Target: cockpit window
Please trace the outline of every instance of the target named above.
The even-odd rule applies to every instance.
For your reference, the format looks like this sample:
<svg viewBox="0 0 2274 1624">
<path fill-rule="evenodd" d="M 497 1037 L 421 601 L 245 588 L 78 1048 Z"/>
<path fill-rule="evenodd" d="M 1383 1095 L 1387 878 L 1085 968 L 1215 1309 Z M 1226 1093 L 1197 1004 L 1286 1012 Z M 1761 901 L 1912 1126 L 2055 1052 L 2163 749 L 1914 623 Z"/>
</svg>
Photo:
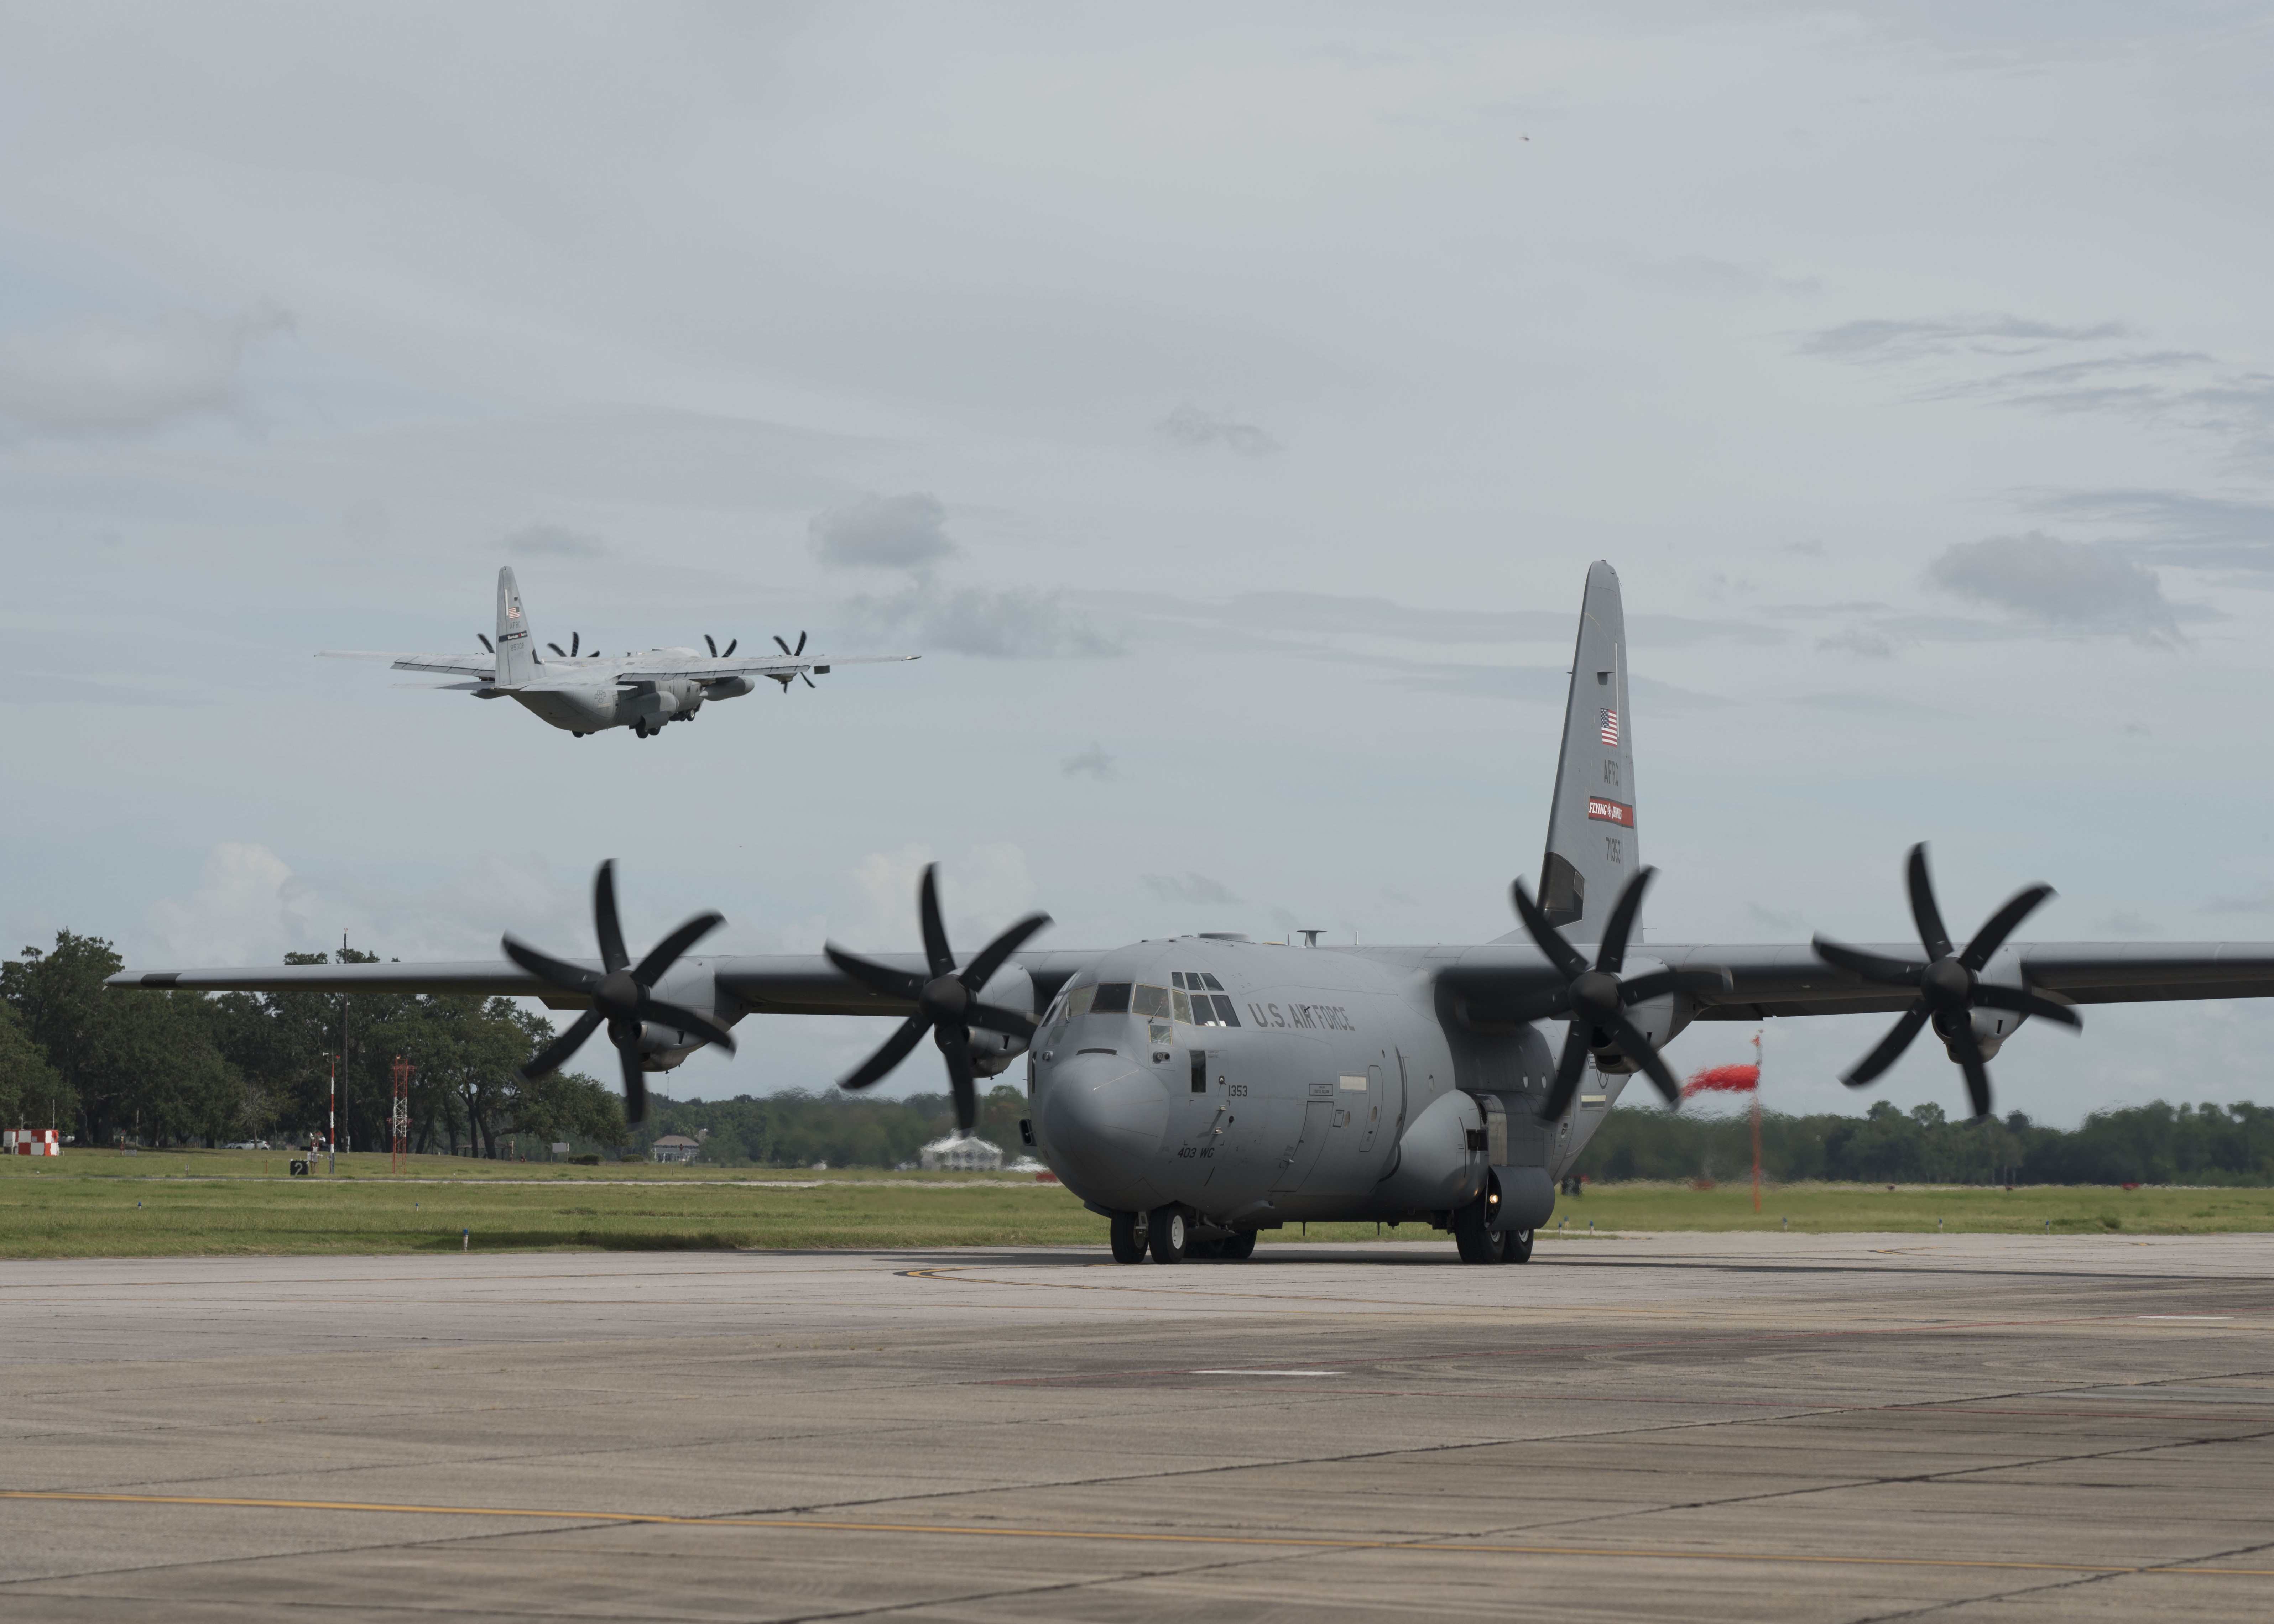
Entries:
<svg viewBox="0 0 2274 1624">
<path fill-rule="evenodd" d="M 1236 1028 L 1239 1023 L 1232 1000 L 1227 996 L 1216 993 L 1211 998 L 1217 1024 Z M 1196 1009 L 1201 1000 L 1196 997 L 1193 1002 Z"/>
<path fill-rule="evenodd" d="M 1129 1011 L 1132 983 L 1101 983 L 1096 986 L 1095 998 L 1090 1007 L 1090 1012 L 1100 1014 L 1122 1014 Z"/>
<path fill-rule="evenodd" d="M 1065 1012 L 1066 1019 L 1078 1019 L 1088 1013 L 1097 989 L 1095 984 L 1074 989 L 1067 998 Z"/>
<path fill-rule="evenodd" d="M 1187 1024 L 1192 1024 L 1192 1007 L 1189 995 L 1180 988 L 1171 991 L 1173 1017 L 1175 1020 Z"/>
<path fill-rule="evenodd" d="M 1133 989 L 1131 1007 L 1133 1012 L 1143 1016 L 1163 1019 L 1169 1018 L 1171 1011 L 1169 989 L 1139 983 Z"/>
<path fill-rule="evenodd" d="M 1202 973 L 1195 978 L 1194 985 L 1202 986 L 1213 992 L 1219 992 L 1224 990 L 1221 984 L 1212 974 Z"/>
</svg>

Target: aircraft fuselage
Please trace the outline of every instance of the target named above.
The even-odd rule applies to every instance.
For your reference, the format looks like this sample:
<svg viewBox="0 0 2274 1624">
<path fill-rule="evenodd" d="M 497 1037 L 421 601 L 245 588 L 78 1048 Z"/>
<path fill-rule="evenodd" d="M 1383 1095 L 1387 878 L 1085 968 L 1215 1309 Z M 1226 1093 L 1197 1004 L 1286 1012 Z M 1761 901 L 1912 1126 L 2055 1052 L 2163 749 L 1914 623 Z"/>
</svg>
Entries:
<svg viewBox="0 0 2274 1624">
<path fill-rule="evenodd" d="M 1529 1025 L 1501 1032 L 1472 1030 L 1441 989 L 1432 949 L 1318 950 L 1185 936 L 1114 950 L 1073 974 L 1052 1000 L 1030 1048 L 1028 1074 L 1035 1148 L 1070 1191 L 1099 1211 L 1141 1213 L 1179 1205 L 1209 1223 L 1239 1228 L 1296 1221 L 1439 1218 L 1478 1198 L 1493 1167 L 1527 1167 L 1561 1179 L 1624 1082 L 1590 1065 L 1579 1103 L 1559 1123 L 1539 1118 L 1555 1061 L 1541 1032 Z M 1648 1012 L 1662 1041 L 1675 1020 L 1668 1008 Z"/>
</svg>

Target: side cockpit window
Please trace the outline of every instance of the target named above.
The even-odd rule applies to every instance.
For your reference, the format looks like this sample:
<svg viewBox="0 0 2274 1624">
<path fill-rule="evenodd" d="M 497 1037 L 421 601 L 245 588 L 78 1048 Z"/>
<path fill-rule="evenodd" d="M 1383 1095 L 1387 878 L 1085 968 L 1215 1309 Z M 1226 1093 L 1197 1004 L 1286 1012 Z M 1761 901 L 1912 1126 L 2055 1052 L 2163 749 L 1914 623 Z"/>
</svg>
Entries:
<svg viewBox="0 0 2274 1624">
<path fill-rule="evenodd" d="M 1231 998 L 1223 993 L 1221 984 L 1214 975 L 1204 972 L 1172 972 L 1172 996 L 1175 1019 L 1201 1026 L 1237 1026 L 1239 1023 Z"/>
</svg>

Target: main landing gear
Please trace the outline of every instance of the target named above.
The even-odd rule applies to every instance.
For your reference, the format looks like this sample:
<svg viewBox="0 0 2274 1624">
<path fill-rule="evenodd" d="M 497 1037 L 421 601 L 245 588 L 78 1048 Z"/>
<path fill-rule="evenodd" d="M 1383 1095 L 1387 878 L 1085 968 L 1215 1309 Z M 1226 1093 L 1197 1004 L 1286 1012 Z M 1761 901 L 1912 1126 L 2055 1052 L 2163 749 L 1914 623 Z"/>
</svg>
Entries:
<svg viewBox="0 0 2274 1624">
<path fill-rule="evenodd" d="M 1451 1226 L 1461 1260 L 1465 1263 L 1526 1263 L 1532 1259 L 1535 1237 L 1532 1229 L 1497 1230 L 1490 1229 L 1487 1199 L 1481 1197 L 1455 1212 Z"/>
<path fill-rule="evenodd" d="M 1143 1261 L 1148 1253 L 1156 1263 L 1171 1264 L 1188 1259 L 1246 1259 L 1253 1255 L 1256 1243 L 1255 1230 L 1245 1229 L 1213 1238 L 1201 1237 L 1189 1218 L 1180 1210 L 1171 1206 L 1148 1214 L 1118 1214 L 1110 1220 L 1111 1249 L 1117 1263 L 1133 1264 Z"/>
</svg>

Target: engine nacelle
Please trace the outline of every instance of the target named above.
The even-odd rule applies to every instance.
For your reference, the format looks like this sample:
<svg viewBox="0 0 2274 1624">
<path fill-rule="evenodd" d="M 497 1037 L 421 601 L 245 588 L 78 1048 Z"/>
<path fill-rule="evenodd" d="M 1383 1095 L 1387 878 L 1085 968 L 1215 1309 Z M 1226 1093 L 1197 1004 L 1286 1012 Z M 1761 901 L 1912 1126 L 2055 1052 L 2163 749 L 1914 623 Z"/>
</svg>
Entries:
<svg viewBox="0 0 2274 1624">
<path fill-rule="evenodd" d="M 1969 1011 L 1969 1024 L 1984 1061 L 1995 1056 L 2006 1040 L 2011 1037 L 2028 1016 L 2016 1012 L 1978 1007 Z M 1938 1016 L 1932 1023 L 1937 1036 L 1943 1041 L 1949 1058 L 1954 1063 L 1962 1063 L 1964 1057 L 1951 1042 L 1955 1028 L 1946 1025 L 1945 1018 Z"/>
<path fill-rule="evenodd" d="M 1631 1024 L 1648 1037 L 1654 1048 L 1662 1049 L 1692 1019 L 1695 1008 L 1688 997 L 1679 993 L 1669 993 L 1628 1006 L 1627 1016 Z M 1608 1075 L 1630 1074 L 1639 1069 L 1638 1062 L 1619 1050 L 1615 1036 L 1609 1042 L 1593 1048 L 1597 1071 Z M 1630 981 L 1668 967 L 1660 961 L 1638 956 L 1629 958 L 1620 974 Z"/>
<path fill-rule="evenodd" d="M 968 1050 L 974 1071 L 982 1077 L 992 1077 L 1005 1071 L 1028 1049 L 1028 1041 L 1026 1037 L 969 1027 Z M 981 989 L 976 1001 L 1004 1009 L 1035 1014 L 1035 995 L 1032 979 L 1025 969 L 1014 963 L 1005 963 Z"/>
<path fill-rule="evenodd" d="M 736 675 L 718 680 L 704 685 L 709 699 L 714 701 L 745 695 L 754 691 L 757 679 L 747 675 Z"/>
</svg>

